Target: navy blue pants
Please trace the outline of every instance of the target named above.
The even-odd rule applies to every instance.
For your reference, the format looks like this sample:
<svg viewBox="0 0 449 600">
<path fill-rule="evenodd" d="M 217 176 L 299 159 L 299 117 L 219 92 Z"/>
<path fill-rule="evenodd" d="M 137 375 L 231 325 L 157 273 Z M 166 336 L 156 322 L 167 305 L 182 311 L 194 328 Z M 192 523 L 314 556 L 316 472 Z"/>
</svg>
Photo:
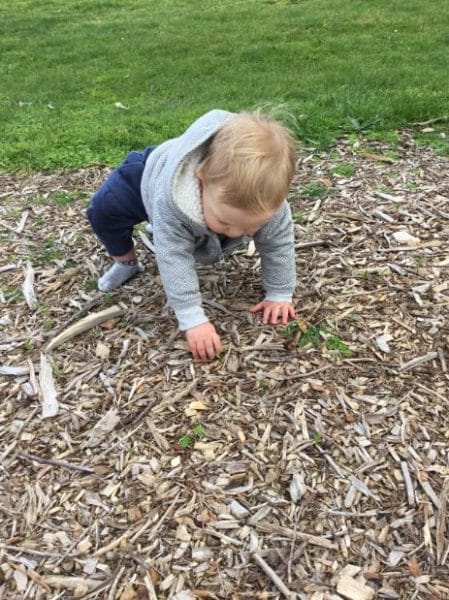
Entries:
<svg viewBox="0 0 449 600">
<path fill-rule="evenodd" d="M 104 245 L 111 256 L 120 256 L 129 252 L 133 247 L 132 232 L 135 225 L 149 219 L 142 201 L 140 189 L 141 178 L 147 157 L 153 151 L 156 146 L 149 146 L 142 152 L 131 151 L 121 165 L 110 174 L 92 198 L 86 212 L 92 228 Z"/>
</svg>

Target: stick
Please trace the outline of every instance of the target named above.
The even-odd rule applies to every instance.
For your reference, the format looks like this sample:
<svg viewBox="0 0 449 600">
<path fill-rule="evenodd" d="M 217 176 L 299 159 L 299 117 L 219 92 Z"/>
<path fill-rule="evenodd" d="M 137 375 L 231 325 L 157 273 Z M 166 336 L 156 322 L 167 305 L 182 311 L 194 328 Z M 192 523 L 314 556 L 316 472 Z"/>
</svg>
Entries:
<svg viewBox="0 0 449 600">
<path fill-rule="evenodd" d="M 329 242 L 325 240 L 316 240 L 316 241 L 297 243 L 295 245 L 295 249 L 301 249 L 320 246 L 326 246 L 330 243 Z"/>
<path fill-rule="evenodd" d="M 430 361 L 438 357 L 438 352 L 430 352 L 422 356 L 415 358 L 403 364 L 399 370 L 401 372 L 403 372 Z"/>
<path fill-rule="evenodd" d="M 403 475 L 407 494 L 408 502 L 410 506 L 415 506 L 415 500 L 414 491 L 412 483 L 410 474 L 407 463 L 405 461 L 401 461 L 401 468 Z"/>
<path fill-rule="evenodd" d="M 26 268 L 24 281 L 22 285 L 22 291 L 26 302 L 29 308 L 33 310 L 36 308 L 37 300 L 34 288 L 34 275 L 35 273 L 31 263 L 29 261 Z"/>
<path fill-rule="evenodd" d="M 84 473 L 91 474 L 95 472 L 92 468 L 81 465 L 77 465 L 66 461 L 46 458 L 31 454 L 21 453 L 15 455 L 21 459 L 33 461 L 44 464 L 52 465 L 79 471 Z"/>
<path fill-rule="evenodd" d="M 267 523 L 264 524 L 256 522 L 255 527 L 261 531 L 267 533 L 277 534 L 292 539 L 297 539 L 301 541 L 307 542 L 310 544 L 333 550 L 334 550 L 338 547 L 328 540 L 314 535 L 292 530 L 286 527 L 274 525 Z"/>
<path fill-rule="evenodd" d="M 296 594 L 290 591 L 279 577 L 261 556 L 257 553 L 253 553 L 253 558 L 265 573 L 272 581 L 279 590 L 284 596 L 290 600 L 296 599 Z"/>
<path fill-rule="evenodd" d="M 26 210 L 22 212 L 21 218 L 16 228 L 16 233 L 18 234 L 22 233 L 23 230 L 26 223 L 27 219 L 29 215 L 29 211 L 27 210 Z"/>
<path fill-rule="evenodd" d="M 139 231 L 140 232 L 138 232 L 142 242 L 154 255 L 155 253 L 155 249 L 153 244 L 147 236 L 143 233 Z"/>
<path fill-rule="evenodd" d="M 121 316 L 124 312 L 124 310 L 121 306 L 115 305 L 101 311 L 87 316 L 86 316 L 77 323 L 73 324 L 64 331 L 51 340 L 46 346 L 45 351 L 48 352 L 65 343 L 74 337 L 89 330 L 102 323 L 113 318 Z"/>
</svg>

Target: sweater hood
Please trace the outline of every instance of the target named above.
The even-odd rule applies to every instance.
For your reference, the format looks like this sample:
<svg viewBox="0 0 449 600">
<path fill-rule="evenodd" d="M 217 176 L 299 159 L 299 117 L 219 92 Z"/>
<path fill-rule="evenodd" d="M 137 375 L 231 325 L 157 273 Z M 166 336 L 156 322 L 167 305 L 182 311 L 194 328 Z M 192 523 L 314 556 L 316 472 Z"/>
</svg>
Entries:
<svg viewBox="0 0 449 600">
<path fill-rule="evenodd" d="M 173 188 L 175 181 L 175 175 L 182 164 L 188 164 L 190 155 L 201 160 L 207 147 L 207 142 L 213 137 L 226 121 L 233 117 L 234 113 L 217 109 L 208 112 L 197 120 L 180 136 L 167 141 L 156 148 L 148 157 L 142 177 L 141 188 L 143 203 L 151 219 L 152 204 L 157 196 L 163 196 L 172 206 L 177 211 L 181 209 L 173 200 Z"/>
</svg>

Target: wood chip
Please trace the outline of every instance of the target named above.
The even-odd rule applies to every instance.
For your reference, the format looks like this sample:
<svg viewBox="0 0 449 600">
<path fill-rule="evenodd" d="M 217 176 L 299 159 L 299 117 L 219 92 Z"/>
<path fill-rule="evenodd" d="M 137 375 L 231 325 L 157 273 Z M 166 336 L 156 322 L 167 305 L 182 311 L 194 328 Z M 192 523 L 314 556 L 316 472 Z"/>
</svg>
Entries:
<svg viewBox="0 0 449 600">
<path fill-rule="evenodd" d="M 59 410 L 59 406 L 57 398 L 57 394 L 53 376 L 53 371 L 49 360 L 45 354 L 41 353 L 40 358 L 39 385 L 40 386 L 42 410 L 41 414 L 42 418 L 47 418 L 56 416 Z"/>
</svg>

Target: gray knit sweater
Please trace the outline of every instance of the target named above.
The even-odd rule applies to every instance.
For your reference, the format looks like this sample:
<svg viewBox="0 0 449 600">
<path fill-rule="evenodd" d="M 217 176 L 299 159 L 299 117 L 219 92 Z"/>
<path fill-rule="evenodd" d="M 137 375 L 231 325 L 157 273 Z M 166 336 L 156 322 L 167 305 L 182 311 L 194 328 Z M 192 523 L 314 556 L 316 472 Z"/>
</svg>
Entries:
<svg viewBox="0 0 449 600">
<path fill-rule="evenodd" d="M 212 110 L 196 120 L 180 137 L 168 140 L 156 148 L 148 157 L 142 177 L 141 186 L 142 199 L 153 229 L 155 253 L 162 281 L 168 300 L 176 315 L 181 330 L 190 329 L 208 320 L 203 309 L 195 263 L 210 264 L 221 260 L 250 238 L 222 239 L 205 225 L 202 213 L 199 192 L 193 172 L 195 165 L 200 162 L 206 151 L 208 141 L 233 114 L 222 110 Z M 262 278 L 266 292 L 265 300 L 291 302 L 296 281 L 293 228 L 290 209 L 286 200 L 269 221 L 254 234 L 253 238 L 261 259 Z"/>
</svg>

